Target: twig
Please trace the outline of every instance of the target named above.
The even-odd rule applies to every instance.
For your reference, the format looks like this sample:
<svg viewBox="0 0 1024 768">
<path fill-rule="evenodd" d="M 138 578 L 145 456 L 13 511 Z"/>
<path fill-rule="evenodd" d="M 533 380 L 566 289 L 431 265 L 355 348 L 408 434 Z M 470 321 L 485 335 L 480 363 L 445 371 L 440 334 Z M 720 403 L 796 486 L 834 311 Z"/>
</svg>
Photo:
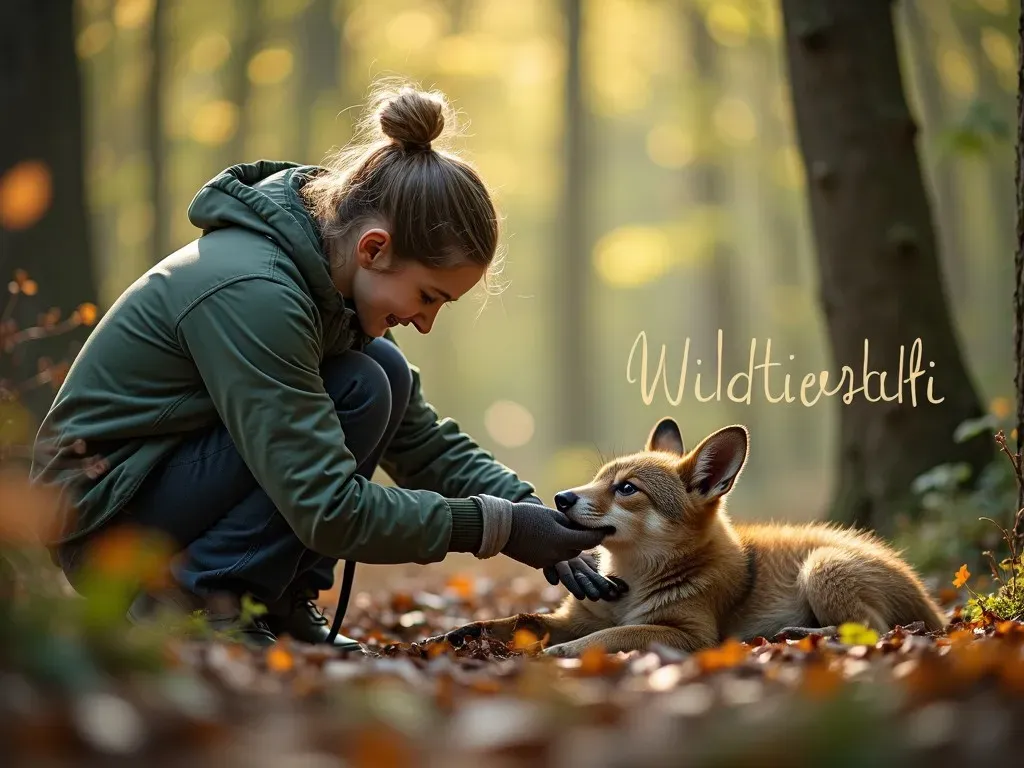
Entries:
<svg viewBox="0 0 1024 768">
<path fill-rule="evenodd" d="M 6 352 L 10 352 L 17 346 L 26 342 L 58 335 L 68 332 L 80 326 L 81 322 L 76 313 L 71 317 L 51 327 L 35 326 L 25 328 L 13 334 L 5 340 Z"/>
</svg>

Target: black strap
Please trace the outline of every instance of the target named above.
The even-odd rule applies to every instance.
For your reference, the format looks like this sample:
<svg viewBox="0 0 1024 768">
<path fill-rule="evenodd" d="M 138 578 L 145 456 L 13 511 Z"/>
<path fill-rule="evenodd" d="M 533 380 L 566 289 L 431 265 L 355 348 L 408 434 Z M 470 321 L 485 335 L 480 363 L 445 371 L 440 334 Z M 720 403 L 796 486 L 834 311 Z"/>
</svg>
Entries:
<svg viewBox="0 0 1024 768">
<path fill-rule="evenodd" d="M 338 603 L 331 630 L 325 641 L 326 644 L 332 644 L 338 633 L 349 603 L 352 587 L 356 562 L 348 559 L 345 563 L 342 585 L 340 592 Z"/>
</svg>

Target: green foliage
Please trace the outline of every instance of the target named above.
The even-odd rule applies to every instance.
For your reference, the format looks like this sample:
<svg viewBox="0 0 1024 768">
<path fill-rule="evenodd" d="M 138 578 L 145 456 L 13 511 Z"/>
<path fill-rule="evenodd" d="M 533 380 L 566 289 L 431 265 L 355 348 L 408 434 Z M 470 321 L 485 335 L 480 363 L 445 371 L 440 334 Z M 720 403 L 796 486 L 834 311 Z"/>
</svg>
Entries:
<svg viewBox="0 0 1024 768">
<path fill-rule="evenodd" d="M 997 146 L 1006 143 L 1011 136 L 1010 125 L 993 104 L 987 101 L 976 99 L 971 103 L 963 117 L 941 135 L 941 142 L 944 150 L 959 155 L 985 157 Z"/>
<path fill-rule="evenodd" d="M 963 464 L 945 464 L 937 466 L 917 478 L 911 487 L 924 511 L 917 521 L 901 523 L 894 543 L 916 567 L 926 573 L 948 573 L 964 562 L 977 572 L 985 566 L 983 552 L 997 548 L 1000 540 L 998 532 L 981 518 L 1002 518 L 1016 505 L 1016 488 L 1012 469 L 1003 457 L 997 457 L 979 476 L 973 488 L 965 486 L 970 477 L 970 468 Z M 964 428 L 964 436 L 970 431 Z"/>
<path fill-rule="evenodd" d="M 977 621 L 986 617 L 1003 621 L 1024 619 L 1024 565 L 1022 561 L 1022 542 L 1016 535 L 1024 509 L 1018 509 L 1018 492 L 1024 482 L 1020 458 L 1009 447 L 1004 432 L 1004 420 L 991 414 L 963 422 L 954 433 L 954 440 L 962 442 L 994 429 L 994 439 L 1002 452 L 981 474 L 973 488 L 965 486 L 971 472 L 964 464 L 943 464 L 917 477 L 912 488 L 927 512 L 913 529 L 905 528 L 898 542 L 911 562 L 926 571 L 952 571 L 961 563 L 953 582 L 955 588 L 967 587 L 969 596 L 963 616 L 970 621 Z M 991 574 L 993 591 L 977 591 L 966 585 L 972 571 L 979 572 L 987 568 Z M 1004 544 L 1009 555 L 997 561 L 995 553 Z"/>
<path fill-rule="evenodd" d="M 1013 620 L 1020 621 L 1024 618 L 1024 569 L 1018 556 L 1016 559 L 1007 558 L 1000 563 L 1000 567 L 1005 573 L 1001 576 L 999 587 L 993 592 L 986 594 L 973 593 L 965 607 L 964 616 L 971 621 L 978 621 L 986 612 L 1003 621 Z"/>
</svg>

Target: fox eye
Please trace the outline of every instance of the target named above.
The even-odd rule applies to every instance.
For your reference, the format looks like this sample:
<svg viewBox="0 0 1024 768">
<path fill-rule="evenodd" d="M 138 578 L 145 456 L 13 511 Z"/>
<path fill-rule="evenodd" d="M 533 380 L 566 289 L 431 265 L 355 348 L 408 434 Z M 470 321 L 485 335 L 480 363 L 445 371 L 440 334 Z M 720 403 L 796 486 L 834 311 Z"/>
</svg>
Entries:
<svg viewBox="0 0 1024 768">
<path fill-rule="evenodd" d="M 628 482 L 618 483 L 615 489 L 617 493 L 623 496 L 630 496 L 638 492 L 636 486 Z"/>
</svg>

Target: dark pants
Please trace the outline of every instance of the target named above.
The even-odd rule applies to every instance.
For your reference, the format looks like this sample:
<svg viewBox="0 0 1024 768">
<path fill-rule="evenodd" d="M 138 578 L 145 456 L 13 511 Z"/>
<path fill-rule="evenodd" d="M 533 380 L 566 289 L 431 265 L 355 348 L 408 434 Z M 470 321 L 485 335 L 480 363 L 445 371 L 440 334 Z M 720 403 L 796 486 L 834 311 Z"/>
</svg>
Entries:
<svg viewBox="0 0 1024 768">
<path fill-rule="evenodd" d="M 157 529 L 171 537 L 181 551 L 172 572 L 181 587 L 203 596 L 220 591 L 247 592 L 263 602 L 272 602 L 295 590 L 317 592 L 332 587 L 337 559 L 323 556 L 305 547 L 253 477 L 222 423 L 187 438 L 164 463 L 154 469 L 123 513 L 116 515 L 109 525 L 124 522 Z M 347 445 L 359 464 L 356 473 L 370 479 L 404 414 L 411 394 L 412 378 L 406 358 L 394 344 L 382 338 L 369 343 L 363 352 L 350 351 L 325 361 L 321 371 L 325 387 L 335 404 Z M 73 586 L 82 543 L 75 542 L 60 549 L 58 560 Z"/>
</svg>

